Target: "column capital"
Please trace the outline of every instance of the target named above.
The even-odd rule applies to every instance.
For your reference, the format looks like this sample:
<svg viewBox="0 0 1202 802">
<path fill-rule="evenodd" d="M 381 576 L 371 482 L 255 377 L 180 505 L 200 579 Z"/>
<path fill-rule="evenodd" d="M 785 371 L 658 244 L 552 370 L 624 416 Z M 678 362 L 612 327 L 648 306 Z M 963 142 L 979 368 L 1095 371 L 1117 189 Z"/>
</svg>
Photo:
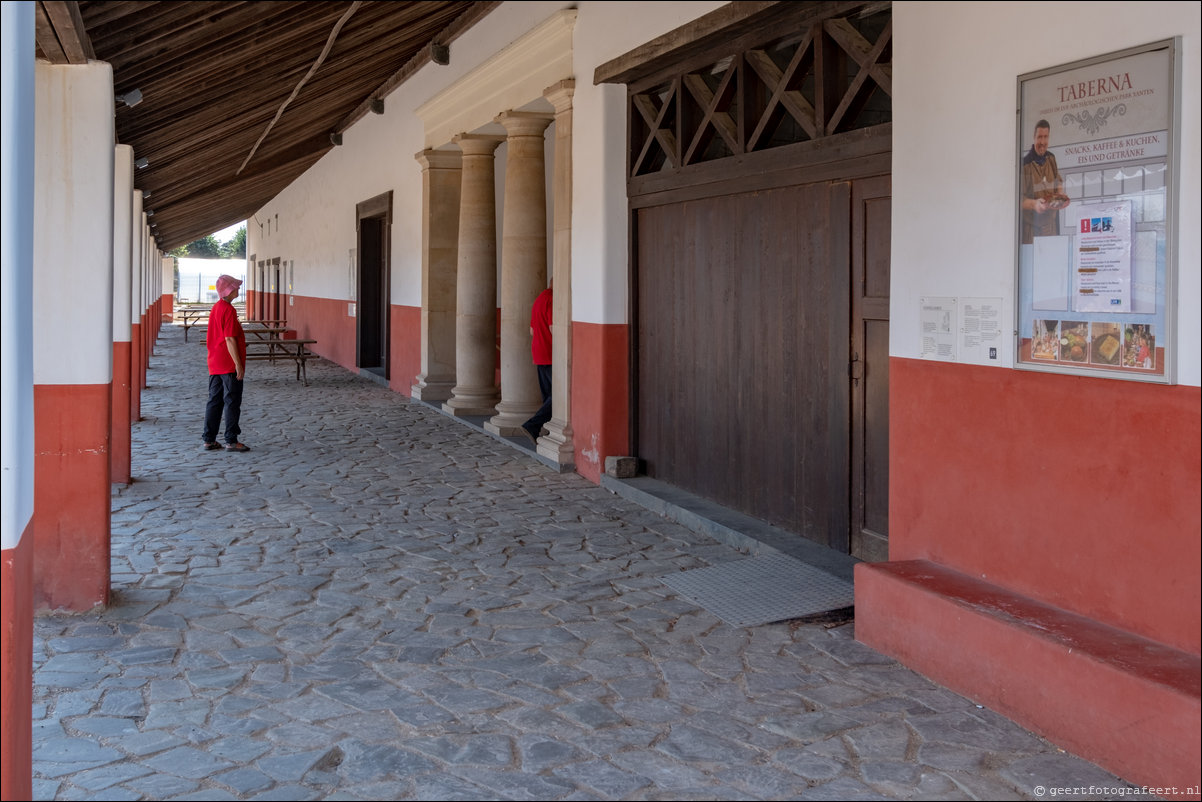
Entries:
<svg viewBox="0 0 1202 802">
<path fill-rule="evenodd" d="M 532 112 L 506 111 L 496 117 L 494 121 L 505 127 L 508 136 L 541 136 L 554 119 L 554 115 L 548 113 Z"/>
<path fill-rule="evenodd" d="M 471 134 L 463 133 L 453 137 L 452 142 L 458 146 L 464 155 L 491 155 L 500 144 L 506 141 L 507 137 L 499 135 L 479 134 Z"/>
<path fill-rule="evenodd" d="M 570 110 L 572 106 L 572 98 L 574 93 L 575 79 L 565 79 L 543 90 L 543 95 L 554 107 L 557 115 Z"/>
<path fill-rule="evenodd" d="M 424 170 L 433 169 L 461 169 L 463 152 L 459 150 L 443 150 L 427 149 L 417 153 L 414 157 Z"/>
</svg>

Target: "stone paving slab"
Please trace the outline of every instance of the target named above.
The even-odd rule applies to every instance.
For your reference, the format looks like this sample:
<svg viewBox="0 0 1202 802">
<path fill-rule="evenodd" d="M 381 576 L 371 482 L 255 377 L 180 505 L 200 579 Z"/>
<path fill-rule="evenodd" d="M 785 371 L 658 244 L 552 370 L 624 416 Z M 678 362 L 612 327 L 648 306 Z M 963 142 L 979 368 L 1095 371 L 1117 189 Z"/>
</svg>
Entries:
<svg viewBox="0 0 1202 802">
<path fill-rule="evenodd" d="M 662 583 L 663 575 L 723 564 L 749 556 L 583 480 L 545 467 L 517 444 L 486 435 L 321 359 L 309 365 L 309 387 L 296 382 L 289 366 L 256 363 L 246 381 L 242 439 L 254 449 L 246 454 L 199 451 L 206 383 L 204 348 L 168 326 L 156 346 L 134 434 L 134 482 L 112 491 L 112 605 L 83 615 L 42 615 L 35 620 L 34 785 L 35 799 L 292 800 L 458 799 L 633 800 L 700 799 L 1036 799 L 1036 787 L 1095 786 L 1103 790 L 1077 798 L 1127 798 L 1134 789 L 1105 772 L 854 641 L 854 623 L 731 626 Z"/>
</svg>

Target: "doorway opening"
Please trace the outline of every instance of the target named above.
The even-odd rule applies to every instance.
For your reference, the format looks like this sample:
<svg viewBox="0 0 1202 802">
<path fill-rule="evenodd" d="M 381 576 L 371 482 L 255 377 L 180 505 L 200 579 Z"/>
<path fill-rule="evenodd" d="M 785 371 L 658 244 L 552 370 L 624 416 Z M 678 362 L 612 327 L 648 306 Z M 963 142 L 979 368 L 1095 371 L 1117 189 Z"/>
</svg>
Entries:
<svg viewBox="0 0 1202 802">
<path fill-rule="evenodd" d="M 388 192 L 358 204 L 356 208 L 358 269 L 357 294 L 357 337 L 356 364 L 362 372 L 387 380 L 389 375 L 390 311 L 390 234 L 392 210 L 392 193 Z"/>
</svg>

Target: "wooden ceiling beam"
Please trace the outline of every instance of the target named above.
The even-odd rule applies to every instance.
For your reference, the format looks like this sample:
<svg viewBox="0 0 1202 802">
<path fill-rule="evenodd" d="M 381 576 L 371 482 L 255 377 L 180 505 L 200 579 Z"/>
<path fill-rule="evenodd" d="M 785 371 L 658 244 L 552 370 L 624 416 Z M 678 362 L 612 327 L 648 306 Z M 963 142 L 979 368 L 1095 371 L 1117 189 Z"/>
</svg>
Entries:
<svg viewBox="0 0 1202 802">
<path fill-rule="evenodd" d="M 218 30 L 208 29 L 194 34 L 173 36 L 152 49 L 138 47 L 136 43 L 113 54 L 110 59 L 114 66 L 132 80 L 146 80 L 148 76 L 159 76 L 167 74 L 190 74 L 193 70 L 210 68 L 214 61 L 240 60 L 251 54 L 274 56 L 286 63 L 292 60 L 309 63 L 304 54 L 305 45 L 320 31 L 329 29 L 333 22 L 315 14 L 301 23 L 290 22 L 285 14 L 274 17 L 264 17 L 252 8 L 233 13 L 224 18 L 224 23 Z"/>
<path fill-rule="evenodd" d="M 227 220 L 236 216 L 245 219 L 285 188 L 294 179 L 297 166 L 293 165 L 264 174 L 242 175 L 223 186 L 220 190 L 190 197 L 177 203 L 156 207 L 155 221 L 163 219 L 158 225 L 157 239 L 168 248 L 188 243 L 215 230 L 213 226 L 217 220 Z M 312 165 L 301 162 L 302 171 Z"/>
<path fill-rule="evenodd" d="M 228 224 L 235 217 L 246 219 L 331 149 L 330 134 L 357 109 L 368 114 L 370 97 L 387 95 L 429 61 L 429 43 L 449 44 L 500 4 L 495 2 L 367 2 L 360 6 L 341 31 L 324 62 L 294 98 L 239 177 L 234 173 L 283 101 L 314 62 L 335 23 L 349 7 L 348 0 L 277 0 L 214 2 L 169 2 L 162 0 L 82 0 L 78 4 L 59 2 L 60 12 L 76 8 L 96 57 L 113 65 L 115 90 L 141 89 L 145 100 L 135 108 L 117 107 L 115 120 L 118 138 L 151 163 L 135 175 L 138 188 L 152 192 L 156 240 L 164 247 L 184 244 Z M 61 64 L 71 57 L 63 48 L 58 28 L 47 10 L 51 0 L 42 0 L 38 20 L 38 53 L 57 51 Z"/>
<path fill-rule="evenodd" d="M 128 20 L 133 24 L 144 15 L 155 8 L 166 4 L 152 0 L 107 0 L 103 2 L 81 2 L 81 12 L 90 32 L 107 26 L 118 25 Z"/>
<path fill-rule="evenodd" d="M 52 62 L 81 65 L 95 59 L 95 54 L 81 15 L 78 2 L 66 2 L 62 0 L 38 0 L 35 16 L 35 34 L 43 51 Z M 64 60 L 59 62 L 51 53 Z"/>
<path fill-rule="evenodd" d="M 159 207 L 181 202 L 192 195 L 203 196 L 209 193 L 224 191 L 236 178 L 230 174 L 212 171 L 205 160 L 197 160 L 190 168 L 173 171 L 171 177 L 172 182 L 160 188 L 148 185 L 147 188 L 152 189 L 156 212 Z M 310 138 L 277 153 L 254 158 L 251 163 L 256 174 L 268 173 L 294 167 L 299 163 L 313 163 L 334 147 L 326 136 Z"/>
<path fill-rule="evenodd" d="M 339 122 L 334 129 L 337 133 L 345 131 L 369 113 L 372 103 L 377 99 L 382 100 L 407 80 L 423 66 L 432 61 L 432 43 L 448 46 L 456 39 L 502 3 L 498 2 L 476 2 L 471 4 L 468 10 L 458 16 L 424 47 L 377 87 L 348 115 Z"/>
<path fill-rule="evenodd" d="M 35 8 L 35 36 L 38 49 L 47 60 L 54 64 L 63 64 L 68 63 L 67 56 L 56 34 L 54 26 L 45 9 L 45 3 L 38 1 Z"/>
</svg>

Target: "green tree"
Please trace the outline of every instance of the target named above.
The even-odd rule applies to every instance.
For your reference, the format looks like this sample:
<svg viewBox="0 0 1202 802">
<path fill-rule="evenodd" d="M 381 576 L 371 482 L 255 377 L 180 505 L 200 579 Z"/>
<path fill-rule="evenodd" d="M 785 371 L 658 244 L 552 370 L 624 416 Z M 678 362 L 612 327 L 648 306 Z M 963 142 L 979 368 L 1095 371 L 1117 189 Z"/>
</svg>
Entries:
<svg viewBox="0 0 1202 802">
<path fill-rule="evenodd" d="M 188 256 L 194 258 L 221 258 L 221 246 L 213 235 L 211 234 L 190 243 L 186 246 Z"/>
<path fill-rule="evenodd" d="M 245 225 L 236 230 L 235 234 L 228 241 L 221 245 L 221 256 L 228 259 L 237 258 L 245 258 L 246 254 L 246 241 L 247 231 Z"/>
</svg>

